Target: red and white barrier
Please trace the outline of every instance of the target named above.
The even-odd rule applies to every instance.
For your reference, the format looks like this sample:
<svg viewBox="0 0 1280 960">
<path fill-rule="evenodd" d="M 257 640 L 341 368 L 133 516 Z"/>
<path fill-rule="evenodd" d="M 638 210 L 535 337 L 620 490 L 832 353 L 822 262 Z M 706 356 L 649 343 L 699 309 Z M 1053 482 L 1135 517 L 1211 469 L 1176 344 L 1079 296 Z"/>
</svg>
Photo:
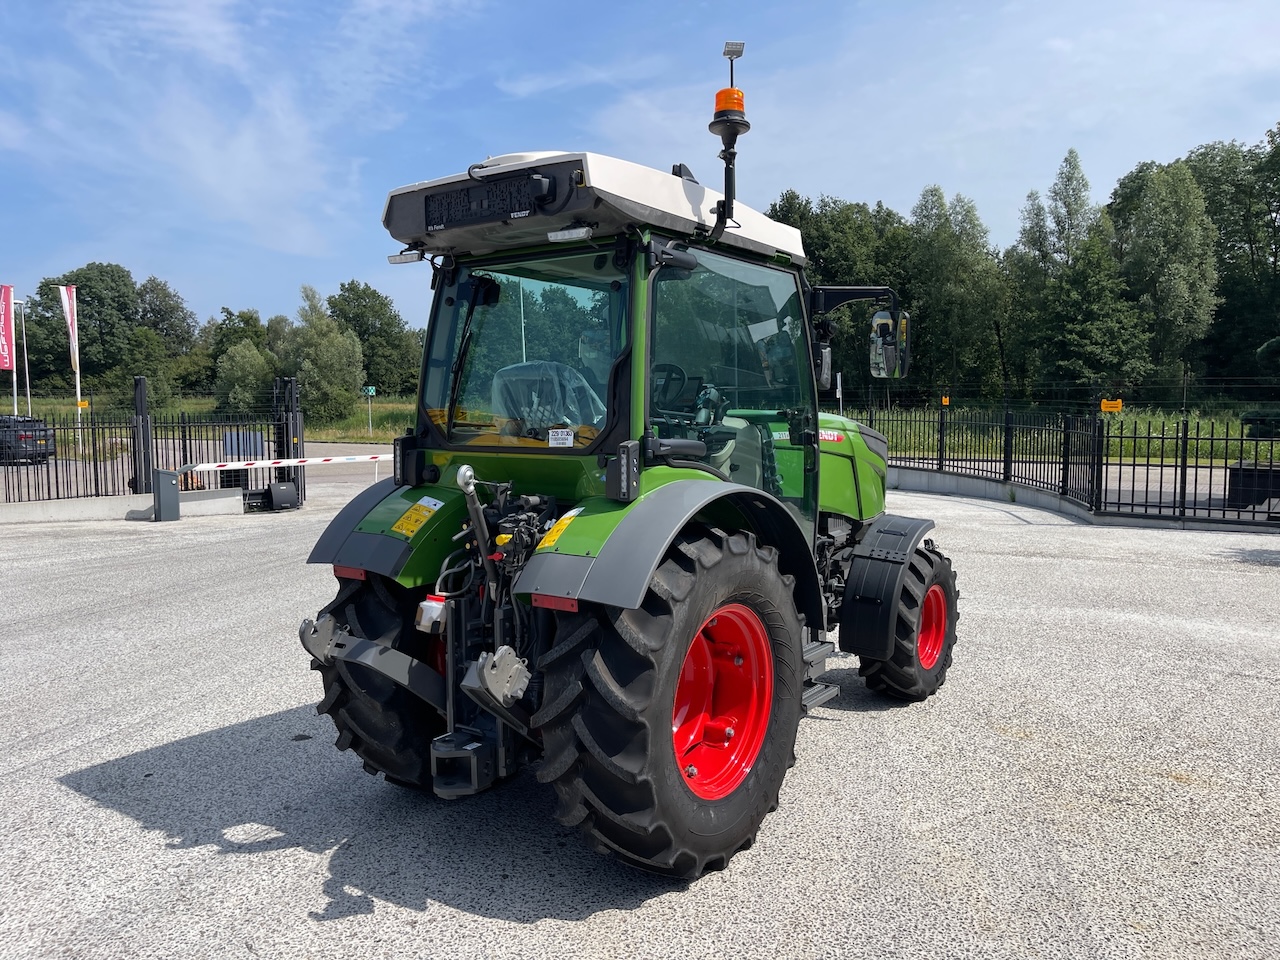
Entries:
<svg viewBox="0 0 1280 960">
<path fill-rule="evenodd" d="M 393 460 L 394 454 L 306 458 L 220 462 L 212 462 L 188 465 L 177 468 L 179 473 L 238 469 L 313 466 L 326 464 L 375 462 Z"/>
</svg>

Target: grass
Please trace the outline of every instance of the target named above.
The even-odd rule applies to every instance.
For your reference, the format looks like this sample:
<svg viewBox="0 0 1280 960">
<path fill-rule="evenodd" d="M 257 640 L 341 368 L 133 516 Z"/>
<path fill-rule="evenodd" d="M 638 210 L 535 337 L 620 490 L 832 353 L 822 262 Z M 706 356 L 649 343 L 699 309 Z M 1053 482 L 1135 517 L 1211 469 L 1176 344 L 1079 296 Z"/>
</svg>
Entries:
<svg viewBox="0 0 1280 960">
<path fill-rule="evenodd" d="M 358 412 L 340 422 L 320 427 L 306 426 L 306 436 L 309 441 L 320 442 L 372 442 L 390 444 L 394 437 L 401 435 L 416 423 L 416 402 L 412 399 L 373 399 L 371 410 L 372 427 L 370 427 L 370 407 L 361 402 Z"/>
</svg>

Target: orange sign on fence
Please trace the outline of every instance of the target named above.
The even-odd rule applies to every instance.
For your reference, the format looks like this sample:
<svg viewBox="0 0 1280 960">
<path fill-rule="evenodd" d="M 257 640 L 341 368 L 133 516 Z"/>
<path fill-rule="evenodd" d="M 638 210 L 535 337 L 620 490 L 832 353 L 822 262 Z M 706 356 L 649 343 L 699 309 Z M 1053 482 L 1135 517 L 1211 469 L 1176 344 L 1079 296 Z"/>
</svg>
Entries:
<svg viewBox="0 0 1280 960">
<path fill-rule="evenodd" d="M 1123 405 L 1123 400 L 1119 399 L 1113 400 L 1102 399 L 1100 403 L 1101 412 L 1113 412 L 1118 413 L 1122 411 Z"/>
</svg>

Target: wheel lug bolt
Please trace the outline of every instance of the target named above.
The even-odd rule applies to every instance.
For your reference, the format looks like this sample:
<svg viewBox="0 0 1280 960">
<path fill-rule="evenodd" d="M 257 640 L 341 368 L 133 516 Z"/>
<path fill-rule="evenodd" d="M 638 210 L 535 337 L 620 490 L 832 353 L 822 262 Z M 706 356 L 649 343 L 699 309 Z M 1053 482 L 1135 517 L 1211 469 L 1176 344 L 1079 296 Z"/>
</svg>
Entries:
<svg viewBox="0 0 1280 960">
<path fill-rule="evenodd" d="M 727 727 L 725 730 L 725 739 L 727 740 L 732 739 L 735 735 L 735 731 L 733 727 Z"/>
<path fill-rule="evenodd" d="M 712 627 L 716 626 L 718 622 L 718 618 L 713 618 L 708 621 L 707 626 Z"/>
<path fill-rule="evenodd" d="M 744 661 L 742 656 L 735 656 L 734 661 L 733 660 L 735 666 L 742 666 Z"/>
<path fill-rule="evenodd" d="M 695 778 L 698 772 L 696 766 L 690 765 L 683 770 L 687 777 L 691 778 Z"/>
</svg>

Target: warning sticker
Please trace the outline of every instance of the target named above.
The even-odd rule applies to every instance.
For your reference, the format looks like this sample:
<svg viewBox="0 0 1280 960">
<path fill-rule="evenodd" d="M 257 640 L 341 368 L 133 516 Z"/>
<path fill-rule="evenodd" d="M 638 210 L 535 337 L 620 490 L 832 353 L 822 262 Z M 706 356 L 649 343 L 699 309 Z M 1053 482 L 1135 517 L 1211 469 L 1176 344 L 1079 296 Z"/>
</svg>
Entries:
<svg viewBox="0 0 1280 960">
<path fill-rule="evenodd" d="M 411 539 L 431 516 L 444 504 L 440 501 L 429 497 L 425 497 L 409 508 L 392 527 L 392 531 L 400 534 Z"/>
<path fill-rule="evenodd" d="M 548 447 L 572 447 L 574 443 L 574 430 L 566 428 L 552 428 L 548 430 Z"/>
<path fill-rule="evenodd" d="M 541 549 L 553 547 L 573 519 L 581 512 L 582 508 L 580 507 L 569 511 L 556 522 L 538 544 L 537 549 Z"/>
</svg>

